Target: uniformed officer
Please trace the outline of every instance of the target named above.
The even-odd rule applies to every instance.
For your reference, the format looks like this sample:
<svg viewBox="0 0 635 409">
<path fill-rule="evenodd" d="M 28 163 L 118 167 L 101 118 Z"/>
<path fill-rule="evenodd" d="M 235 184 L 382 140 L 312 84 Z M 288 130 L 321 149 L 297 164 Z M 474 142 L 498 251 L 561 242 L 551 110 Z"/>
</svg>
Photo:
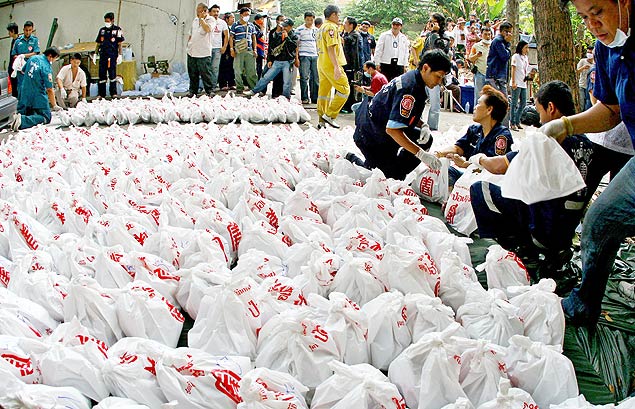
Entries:
<svg viewBox="0 0 635 409">
<path fill-rule="evenodd" d="M 40 53 L 39 39 L 34 35 L 33 36 L 34 25 L 32 21 L 25 21 L 23 28 L 23 34 L 16 39 L 12 49 L 11 56 L 14 58 L 20 55 L 24 55 L 24 58 L 27 59 L 35 55 Z M 20 88 L 20 83 L 23 77 L 23 72 L 18 71 L 17 76 L 17 80 L 18 92 Z"/>
<path fill-rule="evenodd" d="M 346 101 L 350 92 L 349 82 L 342 67 L 347 63 L 344 56 L 343 47 L 339 31 L 339 8 L 334 5 L 328 5 L 324 11 L 325 21 L 318 32 L 317 44 L 318 50 L 318 73 L 319 81 L 317 106 L 319 127 L 325 122 L 336 128 L 340 127 L 335 121 Z M 334 87 L 336 92 L 331 100 L 331 93 Z"/>
<path fill-rule="evenodd" d="M 473 112 L 473 119 L 476 124 L 469 127 L 465 135 L 452 146 L 435 153 L 439 157 L 447 157 L 454 160 L 456 167 L 450 167 L 448 176 L 451 187 L 463 173 L 457 168 L 466 168 L 471 157 L 478 154 L 483 154 L 489 157 L 504 155 L 510 152 L 513 141 L 511 131 L 501 124 L 507 113 L 508 105 L 507 100 L 501 92 L 490 86 L 484 86 L 481 92 L 481 96 Z"/>
<path fill-rule="evenodd" d="M 535 279 L 551 277 L 556 278 L 557 271 L 572 257 L 571 245 L 575 230 L 580 221 L 587 201 L 586 188 L 565 197 L 527 205 L 521 201 L 501 197 L 501 187 L 488 182 L 480 181 L 471 186 L 471 202 L 476 218 L 480 238 L 494 238 L 505 248 L 518 253 Z M 575 112 L 573 97 L 570 89 L 563 81 L 551 81 L 542 86 L 536 96 L 536 107 L 542 123 L 548 123 Z M 563 141 L 561 146 L 573 160 L 584 179 L 592 159 L 593 145 L 584 135 L 573 135 Z M 503 156 L 489 157 L 482 154 L 472 156 L 471 163 L 496 173 L 505 173 L 508 164 L 518 153 L 510 152 Z M 538 261 L 538 254 L 544 254 L 544 261 Z"/>
<path fill-rule="evenodd" d="M 14 130 L 25 129 L 30 128 L 39 124 L 45 124 L 51 122 L 51 109 L 56 110 L 60 110 L 56 103 L 53 87 L 53 77 L 51 64 L 59 58 L 59 51 L 54 47 L 46 49 L 43 55 L 37 55 L 29 58 L 24 68 L 24 76 L 21 82 L 20 98 L 18 102 L 17 110 L 8 125 Z"/>
<path fill-rule="evenodd" d="M 111 96 L 117 95 L 117 91 L 115 79 L 116 77 L 116 66 L 122 62 L 122 42 L 124 41 L 123 30 L 114 24 L 114 13 L 109 12 L 104 15 L 105 26 L 100 29 L 96 39 L 97 47 L 96 54 L 99 54 L 99 72 L 98 95 L 101 97 L 106 97 L 106 82 L 110 80 L 109 91 Z"/>
<path fill-rule="evenodd" d="M 433 155 L 424 151 L 431 145 L 431 138 L 422 142 L 423 148 L 415 142 L 419 136 L 417 129 L 420 125 L 420 120 L 427 97 L 426 86 L 432 88 L 441 83 L 445 75 L 450 71 L 451 63 L 447 54 L 440 50 L 431 50 L 423 55 L 416 70 L 412 70 L 394 79 L 386 85 L 370 101 L 364 100 L 356 114 L 356 127 L 354 135 L 354 141 L 364 156 L 365 162 L 349 152 L 345 157 L 352 162 L 370 169 L 375 168 L 381 169 L 386 177 L 403 180 L 420 162 L 424 162 L 434 169 L 440 169 L 440 161 Z"/>
</svg>

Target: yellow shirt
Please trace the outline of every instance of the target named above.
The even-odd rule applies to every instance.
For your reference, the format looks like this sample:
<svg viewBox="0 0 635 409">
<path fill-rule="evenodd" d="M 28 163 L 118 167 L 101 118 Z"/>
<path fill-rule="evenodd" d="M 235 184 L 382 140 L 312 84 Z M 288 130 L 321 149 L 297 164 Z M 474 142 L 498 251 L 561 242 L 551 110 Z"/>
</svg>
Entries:
<svg viewBox="0 0 635 409">
<path fill-rule="evenodd" d="M 346 65 L 346 60 L 343 51 L 342 41 L 336 23 L 326 20 L 318 32 L 317 44 L 318 52 L 318 67 L 325 69 L 334 69 L 328 54 L 328 47 L 335 46 L 335 54 L 337 58 L 338 65 L 342 66 Z"/>
<path fill-rule="evenodd" d="M 415 39 L 415 40 L 411 45 L 411 46 L 414 50 L 418 59 L 424 46 L 424 39 L 420 36 Z M 414 56 L 411 51 L 411 54 L 409 60 L 410 65 L 410 69 L 416 69 L 417 67 L 414 63 Z"/>
</svg>

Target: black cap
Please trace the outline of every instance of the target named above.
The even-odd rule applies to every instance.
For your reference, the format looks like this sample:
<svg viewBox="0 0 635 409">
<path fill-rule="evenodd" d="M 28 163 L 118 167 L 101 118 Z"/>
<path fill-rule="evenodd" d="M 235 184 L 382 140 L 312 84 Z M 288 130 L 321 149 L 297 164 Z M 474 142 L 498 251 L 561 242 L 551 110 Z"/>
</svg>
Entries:
<svg viewBox="0 0 635 409">
<path fill-rule="evenodd" d="M 292 26 L 294 25 L 294 21 L 290 18 L 285 18 L 281 23 L 282 26 L 284 27 L 288 26 Z"/>
<path fill-rule="evenodd" d="M 254 16 L 254 20 L 257 20 L 265 17 L 265 15 L 259 13 Z"/>
</svg>

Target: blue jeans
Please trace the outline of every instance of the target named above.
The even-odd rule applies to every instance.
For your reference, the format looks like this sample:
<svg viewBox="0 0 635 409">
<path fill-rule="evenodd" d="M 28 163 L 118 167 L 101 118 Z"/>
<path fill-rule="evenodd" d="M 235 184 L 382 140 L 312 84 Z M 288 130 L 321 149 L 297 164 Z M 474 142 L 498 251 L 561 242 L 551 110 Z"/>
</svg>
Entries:
<svg viewBox="0 0 635 409">
<path fill-rule="evenodd" d="M 19 129 L 28 129 L 40 124 L 46 124 L 50 123 L 51 119 L 51 112 L 49 108 L 37 109 L 19 105 L 17 111 L 21 116 L 21 124 Z"/>
<path fill-rule="evenodd" d="M 211 79 L 212 87 L 214 88 L 218 87 L 218 80 L 220 67 L 221 57 L 221 48 L 213 48 L 211 56 L 212 61 L 211 62 Z"/>
<path fill-rule="evenodd" d="M 438 130 L 439 121 L 440 113 L 440 85 L 438 85 L 431 89 L 426 87 L 427 91 L 428 90 L 430 102 L 430 106 L 428 118 L 428 125 L 431 130 Z"/>
<path fill-rule="evenodd" d="M 507 86 L 507 79 L 499 79 L 489 78 L 485 80 L 487 84 L 502 92 L 506 99 L 508 97 Z M 508 127 L 510 126 L 510 112 L 509 109 L 502 123 L 503 126 Z"/>
<path fill-rule="evenodd" d="M 635 235 L 635 158 L 631 158 L 588 210 L 583 226 L 581 242 L 582 274 L 582 281 L 579 287 L 575 288 L 568 297 L 562 300 L 564 312 L 576 322 L 594 324 L 598 321 L 601 311 L 601 305 L 609 276 L 612 271 L 615 259 L 620 246 L 624 239 Z"/>
<path fill-rule="evenodd" d="M 265 73 L 264 71 L 262 77 L 256 84 L 252 91 L 255 93 L 265 92 L 268 84 L 270 82 L 280 73 L 282 72 L 283 78 L 283 95 L 288 98 L 290 98 L 291 92 L 291 74 L 292 62 L 288 61 L 274 61 L 271 67 Z"/>
<path fill-rule="evenodd" d="M 518 87 L 516 89 L 512 89 L 511 114 L 511 125 L 520 125 L 520 122 L 523 110 L 526 106 L 527 94 L 527 89 Z"/>
<path fill-rule="evenodd" d="M 317 103 L 318 87 L 318 82 L 319 84 L 318 75 L 317 62 L 318 56 L 300 56 L 300 79 L 301 97 L 302 101 L 309 100 L 313 103 Z"/>
<path fill-rule="evenodd" d="M 482 89 L 486 83 L 486 79 L 485 75 L 479 72 L 477 72 L 474 76 L 474 99 L 473 106 L 474 108 L 478 104 L 478 100 L 480 97 L 480 93 Z"/>
</svg>

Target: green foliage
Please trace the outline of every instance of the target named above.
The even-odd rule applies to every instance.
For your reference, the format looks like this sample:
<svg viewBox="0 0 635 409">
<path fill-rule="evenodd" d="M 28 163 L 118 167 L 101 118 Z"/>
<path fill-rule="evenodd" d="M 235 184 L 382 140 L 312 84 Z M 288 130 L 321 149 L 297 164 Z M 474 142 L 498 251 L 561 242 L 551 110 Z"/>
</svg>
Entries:
<svg viewBox="0 0 635 409">
<path fill-rule="evenodd" d="M 366 19 L 376 26 L 376 33 L 380 32 L 389 28 L 391 22 L 394 17 L 401 17 L 407 30 L 420 31 L 424 24 L 428 21 L 431 8 L 433 2 L 426 0 L 358 0 L 350 3 L 344 9 L 344 15 L 350 15 L 360 19 Z"/>
<path fill-rule="evenodd" d="M 304 22 L 304 12 L 311 11 L 315 13 L 316 17 L 323 17 L 323 13 L 324 9 L 328 4 L 332 4 L 334 2 L 327 0 L 281 0 L 280 4 L 282 14 L 293 19 L 298 26 Z"/>
</svg>

